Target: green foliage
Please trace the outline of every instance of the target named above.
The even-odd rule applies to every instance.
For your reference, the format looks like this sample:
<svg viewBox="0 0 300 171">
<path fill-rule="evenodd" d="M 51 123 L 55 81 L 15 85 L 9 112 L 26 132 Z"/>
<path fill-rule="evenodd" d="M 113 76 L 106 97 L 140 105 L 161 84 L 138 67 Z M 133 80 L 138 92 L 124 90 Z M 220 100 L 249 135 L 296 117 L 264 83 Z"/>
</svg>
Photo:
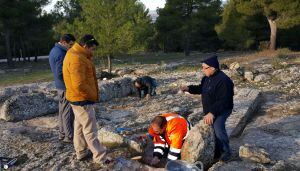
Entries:
<svg viewBox="0 0 300 171">
<path fill-rule="evenodd" d="M 290 28 L 300 24 L 300 14 L 299 10 L 300 6 L 300 1 L 298 0 L 250 0 L 252 1 L 246 0 L 232 0 L 237 2 L 237 10 L 241 13 L 243 13 L 249 15 L 262 14 L 268 18 L 275 20 L 279 28 Z"/>
<path fill-rule="evenodd" d="M 116 0 L 66 0 L 64 10 L 67 11 L 64 19 L 55 26 L 55 31 L 60 34 L 67 32 L 72 33 L 79 39 L 83 35 L 92 33 L 99 42 L 95 57 L 108 57 L 108 69 L 111 73 L 111 62 L 113 57 L 122 54 L 128 54 L 146 50 L 149 44 L 153 42 L 154 27 L 151 23 L 151 19 L 148 15 L 148 10 L 146 10 L 144 5 L 137 0 L 124 0 L 120 1 Z M 72 11 L 72 6 L 76 7 Z M 59 12 L 59 9 L 55 10 Z"/>
<path fill-rule="evenodd" d="M 7 56 L 10 66 L 12 63 L 12 57 L 20 57 L 20 51 L 22 51 L 23 57 L 33 56 L 45 54 L 49 52 L 49 44 L 52 44 L 52 23 L 53 19 L 52 15 L 46 14 L 42 12 L 42 8 L 49 3 L 49 0 L 21 0 L 23 1 L 15 0 L 2 0 L 0 3 L 0 27 L 2 24 L 1 32 L 5 38 L 0 43 L 1 44 L 6 47 L 6 53 L 0 55 L 1 56 Z"/>
<path fill-rule="evenodd" d="M 174 51 L 191 50 L 215 50 L 218 46 L 219 41 L 216 33 L 214 29 L 215 24 L 219 21 L 219 15 L 221 10 L 220 6 L 222 1 L 212 0 L 167 0 L 164 8 L 158 10 L 159 17 L 157 18 L 156 28 L 158 32 L 158 40 L 161 48 L 166 52 Z"/>
<path fill-rule="evenodd" d="M 225 4 L 222 16 L 222 22 L 215 27 L 220 39 L 223 41 L 223 48 L 228 49 L 244 50 L 247 49 L 264 49 L 271 44 L 265 40 L 270 39 L 270 27 L 267 19 L 274 21 L 278 27 L 278 31 L 277 42 L 279 47 L 289 47 L 293 49 L 299 49 L 300 44 L 296 37 L 299 37 L 300 33 L 299 28 L 300 24 L 299 20 L 300 14 L 299 10 L 300 2 L 299 0 L 295 1 L 269 0 L 230 0 Z"/>
<path fill-rule="evenodd" d="M 237 3 L 234 1 L 229 1 L 225 6 L 222 15 L 222 22 L 215 27 L 220 39 L 223 41 L 223 47 L 226 49 L 244 50 L 247 49 L 256 49 L 260 46 L 260 41 L 268 39 L 268 35 L 267 35 L 265 30 L 267 30 L 268 26 L 267 22 L 261 14 L 256 14 L 252 16 L 248 16 L 244 14 L 238 12 L 237 7 Z"/>
<path fill-rule="evenodd" d="M 150 17 L 148 15 L 148 10 L 145 9 L 144 5 L 136 0 L 125 0 L 121 1 L 111 0 L 93 0 L 87 1 L 83 0 L 79 0 L 80 10 L 75 10 L 80 12 L 76 18 L 71 20 L 67 18 L 58 24 L 55 29 L 57 33 L 69 32 L 74 34 L 78 38 L 85 34 L 93 34 L 99 42 L 100 46 L 97 51 L 97 56 L 108 56 L 106 55 L 114 56 L 123 53 L 132 53 L 138 51 L 144 51 L 148 41 L 149 43 L 154 32 Z M 72 7 L 65 7 L 65 9 L 69 9 Z"/>
</svg>

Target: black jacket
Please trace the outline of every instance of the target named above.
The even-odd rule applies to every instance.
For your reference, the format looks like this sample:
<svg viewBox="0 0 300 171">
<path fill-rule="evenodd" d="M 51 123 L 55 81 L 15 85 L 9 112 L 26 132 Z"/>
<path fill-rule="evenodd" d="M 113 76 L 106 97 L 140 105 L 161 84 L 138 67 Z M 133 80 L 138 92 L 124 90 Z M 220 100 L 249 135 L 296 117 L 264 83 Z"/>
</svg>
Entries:
<svg viewBox="0 0 300 171">
<path fill-rule="evenodd" d="M 156 81 L 152 78 L 148 76 L 145 76 L 137 78 L 137 80 L 136 81 L 141 84 L 141 88 L 137 88 L 137 90 L 139 94 L 140 98 L 141 96 L 141 92 L 142 90 L 145 91 L 145 94 L 151 94 L 153 88 L 156 87 L 155 82 Z"/>
<path fill-rule="evenodd" d="M 223 112 L 227 110 L 233 109 L 233 107 L 234 85 L 232 81 L 225 73 L 221 71 L 217 71 L 213 76 L 207 77 L 206 76 L 202 78 L 201 83 L 200 85 L 192 85 L 188 86 L 189 88 L 189 93 L 194 94 L 202 94 L 202 96 L 203 112 L 206 114 L 210 112 L 215 116 L 215 117 L 219 115 Z"/>
</svg>

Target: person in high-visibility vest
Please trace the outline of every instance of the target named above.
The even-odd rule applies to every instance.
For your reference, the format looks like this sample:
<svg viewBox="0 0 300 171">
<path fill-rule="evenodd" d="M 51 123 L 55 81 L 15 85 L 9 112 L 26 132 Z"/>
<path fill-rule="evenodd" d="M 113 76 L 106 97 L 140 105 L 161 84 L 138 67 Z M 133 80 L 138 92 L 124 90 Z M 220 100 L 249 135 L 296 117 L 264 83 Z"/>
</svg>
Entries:
<svg viewBox="0 0 300 171">
<path fill-rule="evenodd" d="M 168 160 L 176 160 L 181 158 L 181 149 L 185 139 L 187 138 L 188 134 L 189 131 L 191 127 L 189 122 L 181 116 L 175 113 L 168 113 L 160 115 L 153 117 L 155 118 L 151 121 L 151 125 L 148 132 L 153 137 L 154 149 L 153 154 L 153 158 L 150 164 L 154 165 L 158 164 L 163 157 L 166 156 Z"/>
</svg>

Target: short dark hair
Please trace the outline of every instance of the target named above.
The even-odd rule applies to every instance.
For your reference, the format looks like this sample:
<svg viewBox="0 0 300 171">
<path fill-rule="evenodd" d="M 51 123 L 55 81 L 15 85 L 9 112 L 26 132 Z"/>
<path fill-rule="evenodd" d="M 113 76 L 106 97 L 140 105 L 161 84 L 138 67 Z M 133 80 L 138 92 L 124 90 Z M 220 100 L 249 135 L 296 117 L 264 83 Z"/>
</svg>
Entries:
<svg viewBox="0 0 300 171">
<path fill-rule="evenodd" d="M 141 84 L 141 80 L 142 82 L 141 78 L 138 78 L 134 80 L 134 83 L 138 83 Z"/>
<path fill-rule="evenodd" d="M 61 36 L 60 41 L 63 42 L 61 41 L 66 41 L 68 43 L 72 41 L 74 41 L 72 42 L 76 41 L 75 37 L 71 34 L 65 34 Z"/>
<path fill-rule="evenodd" d="M 161 115 L 157 115 L 159 116 L 154 117 L 152 121 L 151 120 L 151 124 L 155 124 L 161 128 L 162 129 L 167 123 L 167 122 L 166 118 Z"/>
<path fill-rule="evenodd" d="M 99 44 L 97 40 L 95 39 L 93 35 L 86 34 L 88 35 L 85 35 L 81 38 L 80 43 L 81 47 L 82 46 L 86 45 L 87 47 L 91 47 L 95 45 L 95 46 L 99 46 Z"/>
</svg>

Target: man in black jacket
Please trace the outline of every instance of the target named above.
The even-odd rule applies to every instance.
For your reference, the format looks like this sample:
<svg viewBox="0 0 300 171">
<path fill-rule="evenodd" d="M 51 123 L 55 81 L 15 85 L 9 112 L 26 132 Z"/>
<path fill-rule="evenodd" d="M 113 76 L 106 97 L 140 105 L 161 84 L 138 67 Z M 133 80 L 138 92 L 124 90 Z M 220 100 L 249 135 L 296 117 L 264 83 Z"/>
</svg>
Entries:
<svg viewBox="0 0 300 171">
<path fill-rule="evenodd" d="M 220 161 L 226 162 L 230 159 L 231 155 L 231 151 L 229 145 L 229 139 L 225 128 L 225 124 L 226 120 L 232 112 L 233 107 L 234 85 L 232 81 L 224 72 L 220 71 L 219 64 L 218 60 L 216 55 L 215 55 L 203 61 L 202 62 L 202 70 L 205 75 L 202 79 L 201 84 L 197 85 L 192 85 L 185 87 L 180 88 L 182 91 L 186 91 L 192 94 L 201 94 L 202 96 L 203 111 L 205 115 L 204 117 L 204 121 L 206 124 L 213 125 L 214 130 L 216 139 L 216 158 L 220 157 Z"/>
<path fill-rule="evenodd" d="M 156 91 L 157 84 L 155 79 L 148 76 L 138 77 L 134 82 L 134 85 L 137 90 L 139 94 L 140 99 L 141 98 L 144 96 L 148 99 L 152 96 L 156 95 L 155 89 Z"/>
</svg>

